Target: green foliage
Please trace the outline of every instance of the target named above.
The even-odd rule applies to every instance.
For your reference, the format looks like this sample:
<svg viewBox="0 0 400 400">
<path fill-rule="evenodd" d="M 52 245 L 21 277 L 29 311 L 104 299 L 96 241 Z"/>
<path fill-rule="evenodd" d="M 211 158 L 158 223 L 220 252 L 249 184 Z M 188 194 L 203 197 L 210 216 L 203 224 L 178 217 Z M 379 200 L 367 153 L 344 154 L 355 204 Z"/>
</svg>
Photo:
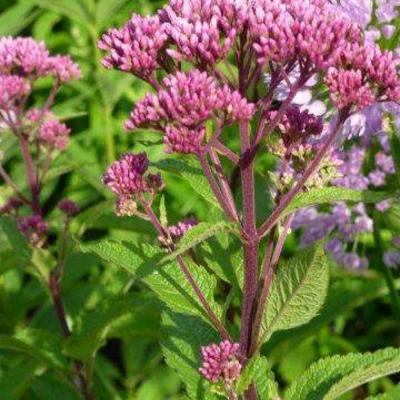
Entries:
<svg viewBox="0 0 400 400">
<path fill-rule="evenodd" d="M 372 353 L 358 354 L 350 354 L 343 356 L 335 356 L 323 359 L 312 365 L 305 374 L 300 377 L 291 385 L 286 394 L 286 400 L 321 400 L 336 399 L 343 393 L 375 378 L 394 373 L 400 370 L 400 350 L 389 348 Z"/>
<path fill-rule="evenodd" d="M 83 245 L 81 250 L 94 252 L 106 261 L 126 270 L 147 284 L 168 307 L 177 312 L 185 313 L 200 316 L 207 320 L 207 317 L 202 306 L 192 288 L 177 263 L 171 262 L 163 265 L 163 252 L 155 247 L 145 244 L 140 248 L 128 243 L 107 241 L 103 241 L 92 245 Z M 189 269 L 193 277 L 216 313 L 220 313 L 219 308 L 213 299 L 213 295 L 216 285 L 215 279 L 203 269 L 189 261 Z"/>
<path fill-rule="evenodd" d="M 297 254 L 296 257 L 279 265 L 273 282 L 262 322 L 260 336 L 264 342 L 268 340 L 275 331 L 293 328 L 306 323 L 316 316 L 323 304 L 327 295 L 329 276 L 329 270 L 327 262 L 322 246 L 318 246 L 314 248 Z"/>
<path fill-rule="evenodd" d="M 363 191 L 357 191 L 357 190 L 339 187 L 326 187 L 322 188 L 312 189 L 310 191 L 298 194 L 282 214 L 282 218 L 290 214 L 299 209 L 315 205 L 336 203 L 341 201 L 353 203 L 362 202 L 368 204 L 374 204 L 393 197 L 393 194 L 383 192 Z"/>
<path fill-rule="evenodd" d="M 179 314 L 167 311 L 163 313 L 162 330 L 163 337 L 162 344 L 162 350 L 168 365 L 177 371 L 178 374 L 185 384 L 187 392 L 190 398 L 194 400 L 213 400 L 217 398 L 210 389 L 210 384 L 202 378 L 198 370 L 201 366 L 200 351 L 201 346 L 219 342 L 218 336 L 214 330 L 199 319 L 194 317 Z"/>
</svg>

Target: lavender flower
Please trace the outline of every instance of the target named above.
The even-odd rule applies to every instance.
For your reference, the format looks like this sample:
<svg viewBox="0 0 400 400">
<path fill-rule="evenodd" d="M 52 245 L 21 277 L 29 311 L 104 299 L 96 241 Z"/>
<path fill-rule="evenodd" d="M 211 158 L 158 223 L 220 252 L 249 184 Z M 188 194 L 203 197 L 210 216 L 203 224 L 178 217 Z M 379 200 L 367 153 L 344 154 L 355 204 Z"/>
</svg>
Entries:
<svg viewBox="0 0 400 400">
<path fill-rule="evenodd" d="M 228 341 L 224 341 L 219 344 L 212 344 L 201 348 L 203 363 L 200 371 L 207 380 L 214 383 L 220 381 L 224 382 L 227 386 L 231 386 L 239 377 L 242 368 L 241 364 L 238 360 L 239 343 L 232 343 Z"/>
<path fill-rule="evenodd" d="M 400 266 L 400 251 L 396 250 L 389 250 L 384 253 L 383 260 L 385 265 L 390 268 L 394 268 Z"/>
</svg>

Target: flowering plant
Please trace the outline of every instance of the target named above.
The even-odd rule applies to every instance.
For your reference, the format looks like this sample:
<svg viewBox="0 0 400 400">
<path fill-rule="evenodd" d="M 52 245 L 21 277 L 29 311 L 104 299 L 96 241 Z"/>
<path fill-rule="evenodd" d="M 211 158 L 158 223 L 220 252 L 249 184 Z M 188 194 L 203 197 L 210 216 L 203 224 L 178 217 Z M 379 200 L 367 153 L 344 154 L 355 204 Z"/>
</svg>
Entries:
<svg viewBox="0 0 400 400">
<path fill-rule="evenodd" d="M 163 321 L 167 338 L 163 345 L 166 361 L 179 372 L 191 398 L 278 398 L 278 390 L 269 372 L 267 360 L 260 355 L 260 350 L 276 331 L 294 328 L 309 321 L 318 314 L 324 302 L 328 284 L 328 262 L 320 243 L 299 253 L 289 262 L 279 262 L 283 247 L 293 223 L 310 225 L 296 210 L 322 203 L 352 202 L 375 203 L 386 201 L 390 194 L 342 183 L 351 178 L 346 162 L 356 163 L 354 156 L 340 153 L 340 149 L 348 134 L 346 124 L 356 114 L 381 104 L 397 104 L 400 99 L 400 85 L 395 54 L 376 45 L 362 30 L 366 26 L 352 20 L 345 5 L 322 0 L 293 1 L 279 0 L 236 1 L 232 0 L 173 0 L 151 17 L 134 16 L 122 27 L 105 32 L 98 45 L 106 54 L 102 65 L 131 74 L 148 83 L 153 90 L 136 103 L 125 125 L 127 132 L 146 128 L 161 134 L 166 153 L 182 155 L 180 161 L 151 164 L 145 154 L 128 153 L 109 167 L 102 180 L 117 196 L 116 210 L 119 215 L 137 216 L 150 222 L 156 230 L 161 247 L 145 245 L 140 256 L 126 244 L 103 243 L 92 250 L 132 271 L 147 267 L 150 277 L 144 279 L 167 305 Z M 149 167 L 178 170 L 215 209 L 216 219 L 169 227 L 164 198 L 158 199 L 164 186 L 160 176 L 147 172 Z M 339 374 L 361 374 L 360 369 L 368 367 L 368 363 L 359 367 L 349 360 L 349 370 L 337 365 L 339 375 L 334 378 L 327 372 L 301 390 L 301 377 L 289 390 L 287 399 L 311 398 L 311 391 L 317 390 L 321 398 L 330 398 L 346 387 Z M 279 168 L 271 177 L 268 190 L 274 203 L 273 211 L 264 218 L 256 206 L 255 168 L 265 152 L 279 157 Z M 296 95 L 317 84 L 316 94 L 333 105 L 335 111 L 326 117 L 315 109 L 296 104 Z M 372 184 L 382 178 L 381 173 L 394 173 L 394 164 L 388 159 L 387 151 L 376 155 L 380 169 L 369 173 Z M 236 243 L 239 261 L 232 261 L 227 253 L 217 262 L 215 248 L 225 249 L 223 243 Z M 360 204 L 357 210 L 356 229 L 371 230 L 369 220 Z M 240 146 L 234 150 L 226 144 L 232 135 L 237 135 Z M 233 305 L 235 297 L 240 299 L 240 325 Z M 316 217 L 316 229 L 331 231 L 334 225 L 324 228 Z M 236 186 L 241 188 L 241 201 L 235 196 Z M 308 372 L 313 378 L 323 364 Z M 217 280 L 229 288 L 225 291 L 218 289 Z M 343 224 L 335 214 L 331 224 Z M 331 241 L 327 247 L 337 255 L 334 245 Z M 229 180 L 230 168 L 238 178 Z M 345 218 L 346 210 L 335 210 Z M 315 241 L 325 236 L 314 233 Z M 116 258 L 119 251 L 126 262 Z M 215 298 L 222 297 L 223 307 Z"/>
<path fill-rule="evenodd" d="M 400 351 L 395 348 L 375 349 L 374 353 L 363 353 L 345 343 L 333 348 L 353 353 L 322 358 L 310 366 L 306 362 L 300 373 L 276 373 L 276 357 L 292 361 L 296 341 L 336 318 L 335 331 L 343 325 L 337 317 L 367 300 L 389 293 L 394 312 L 400 319 L 400 300 L 391 268 L 400 263 L 400 232 L 386 230 L 386 216 L 399 209 L 397 189 L 400 177 L 400 141 L 397 131 L 400 96 L 397 52 L 391 50 L 399 33 L 395 22 L 397 1 L 319 0 L 171 0 L 151 16 L 133 15 L 122 27 L 109 29 L 100 37 L 96 56 L 103 52 L 102 67 L 117 70 L 113 75 L 140 81 L 147 93 L 127 95 L 136 100 L 123 128 L 141 151 L 126 151 L 106 168 L 100 182 L 98 171 L 85 179 L 97 190 L 97 198 L 85 187 L 82 199 L 94 206 L 82 212 L 69 198 L 57 202 L 48 193 L 48 176 L 56 175 L 59 155 L 67 150 L 71 131 L 56 114 L 55 99 L 60 86 L 82 77 L 79 69 L 69 56 L 51 56 L 44 44 L 29 38 L 0 37 L 0 117 L 2 138 L 14 140 L 16 152 L 6 147 L 0 163 L 0 172 L 6 200 L 0 209 L 0 261 L 5 263 L 10 253 L 26 268 L 20 280 L 29 272 L 49 294 L 55 328 L 40 317 L 43 311 L 33 302 L 25 311 L 28 326 L 0 336 L 0 348 L 32 355 L 29 379 L 36 381 L 24 396 L 49 400 L 60 393 L 68 399 L 151 398 L 157 395 L 143 383 L 143 370 L 155 362 L 170 367 L 167 378 L 153 375 L 160 388 L 171 376 L 179 399 L 278 400 L 336 399 L 373 380 L 400 372 Z M 72 15 L 93 39 L 103 9 L 113 11 L 114 1 L 72 4 L 59 0 L 48 8 Z M 123 348 L 123 366 L 130 378 L 123 378 L 110 364 L 110 346 Z M 108 216 L 106 229 L 96 229 L 96 221 L 113 203 L 115 216 Z M 43 92 L 43 79 L 53 84 L 43 103 L 34 96 Z M 107 131 L 107 158 L 113 160 L 114 142 Z M 176 180 L 190 188 L 191 199 L 175 187 Z M 109 338 L 121 340 L 121 347 L 113 342 L 99 355 L 99 350 Z M 118 229 L 123 225 L 138 230 L 136 237 Z M 102 78 L 113 73 L 104 70 L 99 76 L 99 87 L 106 86 Z M 178 210 L 171 200 L 171 187 L 181 206 Z M 89 219 L 95 228 L 87 234 L 83 226 Z M 24 174 L 10 167 L 22 161 Z M 374 242 L 372 256 L 365 243 Z M 90 112 L 94 112 L 98 100 L 94 98 Z M 384 277 L 382 286 L 377 275 L 375 269 Z M 77 167 L 79 181 L 84 168 Z M 199 203 L 207 211 L 197 213 Z M 282 352 L 283 339 L 290 340 Z M 71 297 L 64 289 L 72 286 Z M 22 357 L 15 364 L 28 362 Z"/>
</svg>

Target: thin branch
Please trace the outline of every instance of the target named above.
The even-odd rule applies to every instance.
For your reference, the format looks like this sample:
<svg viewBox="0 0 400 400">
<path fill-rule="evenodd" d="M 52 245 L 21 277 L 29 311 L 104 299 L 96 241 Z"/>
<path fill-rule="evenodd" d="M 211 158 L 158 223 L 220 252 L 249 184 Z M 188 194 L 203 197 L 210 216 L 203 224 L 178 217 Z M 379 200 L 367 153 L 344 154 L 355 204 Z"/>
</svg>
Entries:
<svg viewBox="0 0 400 400">
<path fill-rule="evenodd" d="M 283 197 L 280 203 L 265 222 L 262 225 L 258 230 L 259 237 L 264 237 L 279 220 L 283 212 L 289 205 L 294 198 L 303 188 L 308 179 L 315 173 L 318 168 L 320 163 L 331 147 L 342 125 L 345 118 L 342 114 L 342 117 L 339 117 L 337 123 L 331 127 L 331 130 L 325 143 L 318 152 L 295 186 Z"/>
<path fill-rule="evenodd" d="M 176 259 L 179 266 L 205 310 L 208 317 L 218 331 L 221 336 L 222 340 L 231 340 L 230 336 L 226 329 L 212 309 L 210 305 L 192 275 L 182 256 L 177 256 Z M 167 243 L 171 243 L 169 234 L 167 229 L 164 227 L 162 225 L 155 214 L 152 209 L 146 201 L 142 199 L 142 204 L 148 216 L 150 221 L 159 234 L 166 239 Z M 168 246 L 168 250 L 170 253 L 174 251 L 174 247 L 172 243 Z"/>
<path fill-rule="evenodd" d="M 1 165 L 0 166 L 0 175 L 6 184 L 7 185 L 12 188 L 15 193 L 25 204 L 29 206 L 30 205 L 30 201 L 24 196 L 12 179 L 7 173 Z"/>
</svg>

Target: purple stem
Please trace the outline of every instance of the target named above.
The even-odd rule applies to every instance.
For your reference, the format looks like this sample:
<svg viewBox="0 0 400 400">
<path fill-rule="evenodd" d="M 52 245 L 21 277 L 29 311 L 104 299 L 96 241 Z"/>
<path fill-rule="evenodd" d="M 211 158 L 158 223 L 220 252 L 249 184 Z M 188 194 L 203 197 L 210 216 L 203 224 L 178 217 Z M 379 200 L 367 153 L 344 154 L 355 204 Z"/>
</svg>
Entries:
<svg viewBox="0 0 400 400">
<path fill-rule="evenodd" d="M 298 182 L 283 198 L 279 204 L 269 217 L 258 230 L 258 233 L 261 238 L 265 236 L 269 231 L 279 220 L 283 212 L 289 205 L 294 198 L 303 188 L 308 179 L 316 172 L 322 159 L 323 159 L 333 143 L 340 129 L 345 118 L 343 115 L 341 119 L 339 116 L 337 123 L 332 127 L 327 140 L 318 152 L 316 156 L 312 161 Z"/>
<path fill-rule="evenodd" d="M 197 154 L 204 173 L 215 196 L 221 206 L 226 214 L 227 214 L 228 218 L 235 222 L 238 222 L 238 217 L 234 215 L 228 204 L 227 200 L 224 196 L 218 183 L 212 172 L 209 164 L 204 154 Z"/>
<path fill-rule="evenodd" d="M 252 162 L 240 167 L 241 176 L 243 203 L 243 236 L 244 258 L 245 262 L 242 315 L 241 317 L 240 350 L 241 354 L 246 360 L 250 349 L 252 326 L 252 320 L 258 285 L 258 264 L 257 266 L 259 240 L 256 227 L 255 193 L 254 180 L 254 163 Z M 249 122 L 240 122 L 241 153 L 244 154 L 250 149 L 251 144 L 249 126 Z"/>
<path fill-rule="evenodd" d="M 209 152 L 211 160 L 214 164 L 214 167 L 217 173 L 217 177 L 218 177 L 220 182 L 222 193 L 226 200 L 229 208 L 236 221 L 239 221 L 239 218 L 235 203 L 231 189 L 227 178 L 224 173 L 220 160 L 217 153 L 212 149 Z"/>
<path fill-rule="evenodd" d="M 184 274 L 203 307 L 208 317 L 214 326 L 218 331 L 220 335 L 223 340 L 231 340 L 230 336 L 226 329 L 212 309 L 210 305 L 192 275 L 184 260 L 181 256 L 177 256 L 176 259 L 181 270 Z M 170 242 L 170 238 L 167 230 L 162 225 L 155 214 L 150 206 L 147 202 L 143 200 L 142 203 L 150 221 L 159 234 L 165 238 L 167 242 Z M 173 252 L 174 248 L 172 244 L 168 248 L 169 252 Z"/>
<path fill-rule="evenodd" d="M 26 173 L 27 178 L 31 193 L 31 207 L 33 212 L 38 215 L 41 215 L 42 213 L 39 196 L 40 196 L 40 188 L 32 157 L 29 150 L 29 144 L 27 136 L 23 134 L 19 136 L 22 157 L 23 157 Z"/>
</svg>

